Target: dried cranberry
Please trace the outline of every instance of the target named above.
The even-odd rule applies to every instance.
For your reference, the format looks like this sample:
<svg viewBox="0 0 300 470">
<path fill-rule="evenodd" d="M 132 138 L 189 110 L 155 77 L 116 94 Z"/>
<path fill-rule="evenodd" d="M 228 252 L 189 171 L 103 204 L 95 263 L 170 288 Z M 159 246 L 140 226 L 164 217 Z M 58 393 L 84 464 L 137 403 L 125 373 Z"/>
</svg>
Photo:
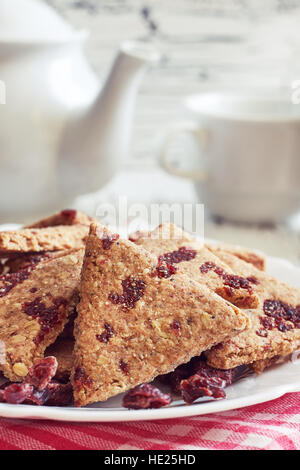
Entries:
<svg viewBox="0 0 300 470">
<path fill-rule="evenodd" d="M 271 329 L 275 328 L 275 323 L 274 319 L 266 317 L 260 317 L 260 321 L 263 327 L 267 330 L 273 330 Z"/>
<path fill-rule="evenodd" d="M 79 384 L 87 387 L 92 385 L 93 381 L 91 378 L 89 378 L 82 367 L 78 367 L 75 369 L 74 378 L 75 382 L 76 382 Z"/>
<path fill-rule="evenodd" d="M 254 291 L 253 290 L 248 280 L 245 278 L 232 274 L 226 274 L 223 276 L 224 284 L 227 285 L 232 288 L 237 289 L 246 289 L 250 292 Z"/>
<path fill-rule="evenodd" d="M 150 384 L 142 384 L 131 390 L 124 396 L 123 401 L 123 406 L 130 409 L 147 409 L 160 408 L 167 405 L 170 405 L 172 401 L 171 395 L 162 393 L 158 388 Z"/>
<path fill-rule="evenodd" d="M 161 263 L 161 261 L 160 260 L 156 268 L 156 273 L 159 278 L 168 278 L 170 277 L 177 272 L 177 268 L 171 264 L 167 263 Z"/>
<path fill-rule="evenodd" d="M 178 250 L 171 252 L 166 253 L 160 256 L 159 255 L 159 260 L 161 263 L 176 264 L 185 261 L 190 261 L 190 260 L 195 258 L 197 254 L 197 251 L 193 249 L 182 246 Z"/>
<path fill-rule="evenodd" d="M 293 329 L 293 326 L 282 322 L 277 325 L 278 330 L 282 332 L 291 331 L 289 330 Z"/>
<path fill-rule="evenodd" d="M 223 268 L 219 267 L 220 266 L 215 266 L 214 272 L 221 277 L 225 276 L 226 274 Z"/>
<path fill-rule="evenodd" d="M 33 366 L 30 370 L 23 383 L 16 383 L 8 385 L 5 384 L 5 388 L 0 391 L 0 402 L 4 402 L 16 404 L 22 403 L 39 405 L 40 406 L 46 404 L 50 406 L 67 406 L 72 400 L 72 387 L 70 383 L 62 384 L 51 380 L 54 375 L 55 375 L 57 367 L 57 360 L 53 357 L 50 356 L 40 360 L 35 366 Z"/>
<path fill-rule="evenodd" d="M 258 329 L 256 332 L 257 335 L 261 337 L 267 337 L 268 335 L 268 334 L 267 330 L 263 329 Z"/>
<path fill-rule="evenodd" d="M 296 305 L 295 312 L 293 318 L 293 322 L 296 328 L 300 328 L 300 305 L 298 305 L 297 307 Z"/>
<path fill-rule="evenodd" d="M 201 273 L 206 273 L 210 271 L 211 270 L 216 270 L 214 269 L 218 267 L 214 264 L 216 263 L 210 262 L 206 262 L 204 263 L 200 266 L 200 269 Z"/>
<path fill-rule="evenodd" d="M 40 390 L 34 389 L 30 396 L 26 399 L 25 403 L 28 404 L 34 404 L 40 406 L 41 406 L 47 403 L 51 395 L 51 393 L 48 389 L 48 385 L 42 390 Z"/>
<path fill-rule="evenodd" d="M 191 360 L 190 368 L 193 372 L 193 375 L 182 381 L 179 386 L 179 389 L 183 398 L 187 403 L 191 403 L 198 398 L 205 396 L 211 397 L 216 399 L 227 397 L 223 389 L 239 379 L 249 373 L 247 368 L 243 366 L 227 370 L 216 369 L 207 365 L 201 358 L 195 358 Z"/>
<path fill-rule="evenodd" d="M 34 404 L 40 406 L 44 405 L 51 406 L 65 406 L 69 405 L 72 401 L 73 397 L 73 391 L 71 383 L 63 384 L 56 382 L 52 381 L 41 391 L 34 389 L 30 396 L 26 399 L 24 403 L 29 404 Z"/>
<path fill-rule="evenodd" d="M 194 258 L 197 254 L 196 250 L 191 249 L 184 247 L 180 247 L 178 250 L 161 255 L 158 259 L 158 264 L 156 268 L 156 275 L 160 278 L 168 278 L 177 272 L 177 268 L 173 265 L 184 261 L 188 261 Z"/>
<path fill-rule="evenodd" d="M 187 378 L 193 374 L 193 370 L 191 364 L 191 360 L 189 363 L 178 366 L 175 370 L 167 374 L 166 374 L 159 376 L 159 380 L 164 384 L 169 386 L 171 389 L 171 391 L 177 394 L 179 393 L 179 387 L 180 383 L 182 380 Z"/>
<path fill-rule="evenodd" d="M 246 278 L 247 280 L 253 284 L 257 285 L 258 283 L 259 285 L 259 281 L 256 277 L 252 276 L 250 276 Z"/>
<path fill-rule="evenodd" d="M 122 296 L 115 292 L 111 292 L 108 297 L 111 302 L 115 304 L 120 304 L 126 309 L 130 309 L 134 308 L 136 303 L 144 294 L 146 287 L 146 283 L 142 280 L 136 280 L 133 276 L 129 276 L 129 277 L 122 281 L 122 285 L 123 291 Z"/>
<path fill-rule="evenodd" d="M 72 209 L 66 209 L 61 211 L 61 216 L 68 219 L 72 222 L 74 221 L 77 215 L 77 211 Z"/>
<path fill-rule="evenodd" d="M 283 307 L 281 302 L 277 300 L 266 300 L 265 299 L 263 308 L 266 315 L 273 316 L 282 316 L 284 312 Z"/>
<path fill-rule="evenodd" d="M 71 383 L 63 384 L 61 384 L 56 382 L 52 382 L 48 384 L 47 389 L 50 394 L 50 395 L 47 401 L 47 405 L 50 406 L 65 406 L 69 405 L 72 401 L 73 397 L 73 389 Z"/>
<path fill-rule="evenodd" d="M 299 305 L 295 308 L 279 300 L 268 299 L 264 301 L 263 310 L 267 317 L 261 317 L 260 320 L 262 324 L 268 324 L 270 329 L 277 328 L 279 331 L 284 332 L 291 330 L 293 327 L 298 328 L 300 327 L 300 316 Z M 288 321 L 292 323 L 293 325 L 285 323 Z"/>
<path fill-rule="evenodd" d="M 109 300 L 114 304 L 118 304 L 121 296 L 115 292 L 111 292 L 108 297 Z"/>
<path fill-rule="evenodd" d="M 40 391 L 44 389 L 55 375 L 56 373 L 58 364 L 56 358 L 53 356 L 49 356 L 39 361 L 39 362 L 29 369 L 28 375 L 26 377 L 26 382 L 32 385 Z"/>
<path fill-rule="evenodd" d="M 102 238 L 102 246 L 104 250 L 109 250 L 114 241 L 115 241 L 119 239 L 119 234 L 110 234 L 112 235 L 105 234 Z"/>
<path fill-rule="evenodd" d="M 170 328 L 174 330 L 176 332 L 177 332 L 181 329 L 181 325 L 179 321 L 177 320 L 173 320 L 171 324 L 170 323 Z"/>
<path fill-rule="evenodd" d="M 209 396 L 215 398 L 221 398 L 225 397 L 224 388 L 229 385 L 250 373 L 250 369 L 246 366 L 241 366 L 227 370 L 216 369 L 207 365 L 202 356 L 200 357 L 194 357 L 189 363 L 180 366 L 175 369 L 175 371 L 163 376 L 160 376 L 160 380 L 171 387 L 171 390 L 175 393 L 180 393 L 185 401 L 191 403 L 198 398 L 204 396 Z"/>
<path fill-rule="evenodd" d="M 28 278 L 30 274 L 31 270 L 30 268 L 26 268 L 14 273 L 10 273 L 1 275 L 0 278 L 0 298 L 4 297 L 7 293 L 17 285 L 20 284 Z"/>
<path fill-rule="evenodd" d="M 105 331 L 99 335 L 96 335 L 96 337 L 99 341 L 104 343 L 108 343 L 109 339 L 113 336 L 114 332 L 114 331 L 111 325 L 107 323 L 104 324 Z"/>
<path fill-rule="evenodd" d="M 121 359 L 119 362 L 119 366 L 122 371 L 124 374 L 128 374 L 129 372 L 129 368 L 128 363 L 125 362 Z"/>
<path fill-rule="evenodd" d="M 191 404 L 197 399 L 204 396 L 211 397 L 215 399 L 223 398 L 227 397 L 225 391 L 223 390 L 226 385 L 226 382 L 220 378 L 216 377 L 207 377 L 201 374 L 197 373 L 187 379 L 181 381 L 179 388 L 181 392 L 182 397 L 187 404 Z"/>
<path fill-rule="evenodd" d="M 24 303 L 23 308 L 24 313 L 34 318 L 38 318 L 41 328 L 39 333 L 35 339 L 35 343 L 39 344 L 52 329 L 53 327 L 61 322 L 61 309 L 67 305 L 68 301 L 61 297 L 56 298 L 52 299 L 53 305 L 48 307 L 46 305 L 43 301 L 41 297 L 37 297 L 34 301 Z"/>
<path fill-rule="evenodd" d="M 18 404 L 22 403 L 31 396 L 31 395 L 33 391 L 33 386 L 28 383 L 18 383 L 12 384 L 6 387 L 3 392 L 3 397 L 6 402 L 12 404 Z"/>
<path fill-rule="evenodd" d="M 232 296 L 233 292 L 232 289 L 246 289 L 250 293 L 254 292 L 250 280 L 240 276 L 233 274 L 229 274 L 225 272 L 223 268 L 217 266 L 212 262 L 206 262 L 201 265 L 200 268 L 201 273 L 205 274 L 211 270 L 213 270 L 218 276 L 222 278 L 224 285 L 230 287 L 226 292 L 228 296 Z"/>
</svg>

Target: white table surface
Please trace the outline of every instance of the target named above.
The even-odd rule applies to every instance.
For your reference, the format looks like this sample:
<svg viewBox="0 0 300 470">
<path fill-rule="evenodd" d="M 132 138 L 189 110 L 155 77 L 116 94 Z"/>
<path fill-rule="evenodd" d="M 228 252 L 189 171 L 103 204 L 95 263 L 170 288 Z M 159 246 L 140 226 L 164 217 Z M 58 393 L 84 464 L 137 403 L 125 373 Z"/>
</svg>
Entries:
<svg viewBox="0 0 300 470">
<path fill-rule="evenodd" d="M 118 207 L 120 197 L 126 197 L 129 205 L 137 203 L 144 204 L 147 208 L 150 204 L 166 203 L 170 205 L 175 202 L 181 204 L 193 202 L 198 202 L 193 186 L 190 182 L 183 179 L 170 176 L 166 174 L 158 168 L 141 169 L 137 168 L 128 168 L 119 173 L 104 189 L 93 195 L 80 198 L 76 206 L 95 215 L 103 202 L 108 202 Z M 217 222 L 211 218 L 208 212 L 204 206 L 204 233 L 205 237 L 262 250 L 268 255 L 286 258 L 296 264 L 300 264 L 300 232 L 298 228 L 300 224 L 300 220 L 296 220 L 288 226 L 284 225 L 263 227 L 239 225 L 223 222 Z"/>
</svg>

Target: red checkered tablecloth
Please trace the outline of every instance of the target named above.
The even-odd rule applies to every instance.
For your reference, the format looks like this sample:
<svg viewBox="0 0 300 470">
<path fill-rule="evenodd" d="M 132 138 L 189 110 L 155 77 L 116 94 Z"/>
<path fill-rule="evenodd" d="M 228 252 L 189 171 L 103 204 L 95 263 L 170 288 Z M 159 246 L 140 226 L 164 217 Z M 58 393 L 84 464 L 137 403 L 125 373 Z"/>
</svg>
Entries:
<svg viewBox="0 0 300 470">
<path fill-rule="evenodd" d="M 79 450 L 83 449 L 122 450 L 188 450 L 205 449 L 228 450 L 300 450 L 300 393 L 294 393 L 266 403 L 228 412 L 195 417 L 158 421 L 118 423 L 75 423 L 44 421 L 28 421 L 8 419 L 0 419 L 0 449 L 53 450 Z"/>
</svg>

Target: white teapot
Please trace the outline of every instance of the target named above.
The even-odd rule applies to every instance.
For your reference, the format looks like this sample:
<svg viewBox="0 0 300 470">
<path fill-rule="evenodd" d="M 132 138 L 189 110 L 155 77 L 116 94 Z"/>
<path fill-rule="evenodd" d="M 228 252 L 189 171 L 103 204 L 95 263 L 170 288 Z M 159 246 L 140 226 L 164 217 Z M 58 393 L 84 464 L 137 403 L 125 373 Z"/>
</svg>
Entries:
<svg viewBox="0 0 300 470">
<path fill-rule="evenodd" d="M 76 196 L 96 191 L 108 181 L 120 166 L 126 155 L 130 137 L 130 130 L 136 95 L 142 76 L 148 62 L 157 61 L 159 54 L 151 48 L 127 41 L 122 44 L 106 81 L 102 87 L 86 61 L 83 52 L 83 45 L 87 36 L 85 31 L 76 32 L 47 5 L 37 0 L 0 0 L 0 80 L 2 95 L 5 91 L 5 104 L 0 104 L 0 216 L 8 220 L 23 215 L 53 210 L 70 204 Z"/>
</svg>

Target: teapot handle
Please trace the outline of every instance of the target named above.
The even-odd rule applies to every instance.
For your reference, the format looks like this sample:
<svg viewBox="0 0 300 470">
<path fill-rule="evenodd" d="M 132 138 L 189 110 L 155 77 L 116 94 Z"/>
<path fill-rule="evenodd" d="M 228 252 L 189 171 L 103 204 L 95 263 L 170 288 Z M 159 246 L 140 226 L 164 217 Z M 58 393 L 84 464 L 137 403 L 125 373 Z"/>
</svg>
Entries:
<svg viewBox="0 0 300 470">
<path fill-rule="evenodd" d="M 159 157 L 160 163 L 164 170 L 173 175 L 183 177 L 202 182 L 206 181 L 208 176 L 203 164 L 202 163 L 202 168 L 198 168 L 190 170 L 182 170 L 175 167 L 170 160 L 168 154 L 168 148 L 174 137 L 180 133 L 186 133 L 191 134 L 194 139 L 200 144 L 201 150 L 200 157 L 201 159 L 201 152 L 203 158 L 203 152 L 207 146 L 208 136 L 207 130 L 192 122 L 187 121 L 183 121 L 172 126 L 166 131 L 160 151 Z M 182 154 L 180 158 L 184 158 Z"/>
</svg>

